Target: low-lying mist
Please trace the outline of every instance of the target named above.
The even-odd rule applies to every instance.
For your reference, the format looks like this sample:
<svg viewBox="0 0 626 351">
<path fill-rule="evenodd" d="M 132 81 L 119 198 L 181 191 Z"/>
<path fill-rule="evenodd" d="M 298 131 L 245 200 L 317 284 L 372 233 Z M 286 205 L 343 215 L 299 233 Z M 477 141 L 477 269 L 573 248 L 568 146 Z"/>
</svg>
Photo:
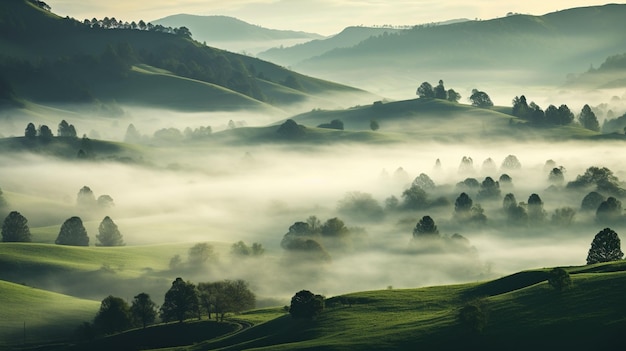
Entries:
<svg viewBox="0 0 626 351">
<path fill-rule="evenodd" d="M 596 222 L 594 214 L 580 211 L 581 200 L 588 191 L 566 189 L 564 185 L 591 166 L 608 167 L 620 179 L 626 178 L 618 143 L 554 143 L 536 142 L 495 144 L 477 141 L 461 145 L 447 145 L 425 142 L 374 146 L 360 145 L 219 147 L 214 145 L 170 148 L 155 147 L 150 166 L 120 163 L 64 161 L 26 154 L 0 155 L 0 187 L 8 204 L 7 211 L 17 210 L 27 218 L 31 228 L 61 225 L 65 219 L 78 214 L 85 223 L 92 247 L 96 242 L 97 227 L 104 216 L 110 216 L 118 226 L 127 245 L 216 243 L 217 260 L 200 269 L 181 266 L 159 271 L 160 277 L 171 280 L 180 275 L 194 282 L 241 278 L 248 280 L 261 301 L 286 302 L 294 292 L 305 289 L 328 295 L 371 289 L 402 288 L 483 280 L 530 268 L 583 264 L 593 236 L 608 224 Z M 322 241 L 322 248 L 331 259 L 321 260 L 305 251 L 287 250 L 280 245 L 293 223 L 305 221 L 315 215 L 321 224 L 338 216 L 351 234 L 343 237 L 341 245 L 333 246 L 332 241 Z M 546 215 L 546 223 L 509 224 L 502 209 L 502 199 L 506 193 L 513 193 L 518 202 L 526 202 L 534 192 L 542 198 Z M 402 207 L 404 192 L 422 172 L 432 179 L 436 187 L 425 190 L 431 205 L 392 209 L 392 195 Z M 504 172 L 512 178 L 512 187 L 501 184 L 500 195 L 492 199 L 481 199 L 477 191 L 457 187 L 457 183 L 471 177 L 482 183 L 487 176 L 497 181 Z M 464 191 L 484 210 L 486 224 L 461 223 L 454 220 L 455 199 Z M 435 246 L 420 246 L 420 238 L 412 239 L 415 225 L 424 216 L 433 217 L 443 241 Z M 87 185 L 96 196 L 108 195 L 114 200 L 114 207 L 93 209 L 78 208 L 76 204 L 77 193 Z M 339 206 L 349 193 L 368 194 L 378 204 L 376 216 L 357 207 L 352 210 Z M 230 253 L 230 245 L 239 241 L 261 244 L 266 252 L 259 257 L 241 258 Z M 572 206 L 576 213 L 571 226 L 554 225 L 549 221 L 555 209 Z M 120 294 L 129 299 L 139 291 L 130 291 L 127 283 L 119 286 L 109 283 L 110 291 L 101 291 L 102 296 Z M 155 291 L 154 280 L 142 285 L 141 280 L 131 286 L 136 290 L 149 289 L 158 300 L 168 287 Z M 556 186 L 547 179 L 553 167 L 563 167 L 564 183 Z M 521 164 L 521 169 L 503 169 L 502 164 L 508 155 L 515 155 Z M 460 173 L 462 157 L 472 158 L 473 166 Z M 462 237 L 460 249 L 450 249 L 456 233 Z M 618 233 L 625 227 L 622 221 L 610 225 Z M 164 267 L 178 253 L 173 250 L 171 256 L 162 258 Z M 81 297 L 81 292 L 65 287 L 64 292 Z M 180 166 L 172 170 L 166 166 L 176 163 Z M 33 240 L 50 242 L 33 235 Z"/>
</svg>

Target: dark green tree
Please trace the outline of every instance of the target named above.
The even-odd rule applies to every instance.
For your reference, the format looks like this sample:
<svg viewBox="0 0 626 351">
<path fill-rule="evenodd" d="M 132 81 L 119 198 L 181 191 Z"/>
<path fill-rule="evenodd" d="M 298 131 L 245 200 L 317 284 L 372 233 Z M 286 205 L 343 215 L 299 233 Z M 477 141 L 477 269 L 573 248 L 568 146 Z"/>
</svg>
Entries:
<svg viewBox="0 0 626 351">
<path fill-rule="evenodd" d="M 472 105 L 473 106 L 483 108 L 488 108 L 493 107 L 493 103 L 488 94 L 482 91 L 476 90 L 478 89 L 473 89 L 469 99 Z"/>
<path fill-rule="evenodd" d="M 578 117 L 578 122 L 585 128 L 594 131 L 599 131 L 600 129 L 599 123 L 597 118 L 595 114 L 587 104 L 585 104 L 580 113 Z"/>
<path fill-rule="evenodd" d="M 572 282 L 569 273 L 565 269 L 558 267 L 551 269 L 549 275 L 548 282 L 550 286 L 551 286 L 558 291 L 564 290 L 571 286 Z"/>
<path fill-rule="evenodd" d="M 110 295 L 102 301 L 99 311 L 94 319 L 94 326 L 105 334 L 111 334 L 123 331 L 129 329 L 132 325 L 131 320 L 130 309 L 127 303 L 122 298 L 116 297 Z"/>
<path fill-rule="evenodd" d="M 155 322 L 157 315 L 157 306 L 150 298 L 149 294 L 145 293 L 141 293 L 135 296 L 130 307 L 130 312 L 133 321 L 135 325 L 141 326 L 145 329 L 147 325 L 149 325 Z"/>
<path fill-rule="evenodd" d="M 587 264 L 591 264 L 621 260 L 624 255 L 621 249 L 621 243 L 618 234 L 610 228 L 606 228 L 595 235 L 588 253 L 587 260 Z"/>
<path fill-rule="evenodd" d="M 69 124 L 64 120 L 62 120 L 58 126 L 57 135 L 59 137 L 76 137 L 76 131 L 74 126 Z"/>
<path fill-rule="evenodd" d="M 31 234 L 29 228 L 27 224 L 28 220 L 17 211 L 12 211 L 4 220 L 2 227 L 2 242 L 31 242 Z"/>
<path fill-rule="evenodd" d="M 488 318 L 486 310 L 485 301 L 483 300 L 475 300 L 464 305 L 459 311 L 458 320 L 465 331 L 471 334 L 479 334 L 483 332 L 487 324 Z"/>
<path fill-rule="evenodd" d="M 421 98 L 434 98 L 435 94 L 433 88 L 431 84 L 427 82 L 423 82 L 418 88 L 416 92 L 416 96 L 417 95 Z"/>
<path fill-rule="evenodd" d="M 531 110 L 524 95 L 522 95 L 519 97 L 516 96 L 513 100 L 512 105 L 512 115 L 522 119 L 526 119 L 527 120 L 530 118 Z"/>
<path fill-rule="evenodd" d="M 447 98 L 447 94 L 446 89 L 445 89 L 443 80 L 439 80 L 438 84 L 437 86 L 433 88 L 434 98 L 446 100 Z"/>
<path fill-rule="evenodd" d="M 38 135 L 41 141 L 48 142 L 52 140 L 53 136 L 52 132 L 48 126 L 46 125 L 40 125 L 38 129 Z"/>
<path fill-rule="evenodd" d="M 89 246 L 89 238 L 86 231 L 85 227 L 83 225 L 82 221 L 79 217 L 75 216 L 66 220 L 62 225 L 59 233 L 55 243 L 59 245 L 82 246 Z"/>
<path fill-rule="evenodd" d="M 306 135 L 306 127 L 298 124 L 294 121 L 292 119 L 288 119 L 277 129 L 277 133 L 285 138 L 289 138 L 293 139 L 300 138 Z"/>
<path fill-rule="evenodd" d="M 317 295 L 307 290 L 301 290 L 292 297 L 289 312 L 293 319 L 312 319 L 321 314 L 324 309 L 324 297 L 321 295 Z"/>
<path fill-rule="evenodd" d="M 375 120 L 371 120 L 370 123 L 370 129 L 373 131 L 377 131 L 380 127 L 379 123 Z"/>
<path fill-rule="evenodd" d="M 564 175 L 562 169 L 563 168 L 559 168 L 555 167 L 550 172 L 548 179 L 549 182 L 555 185 L 562 185 L 564 182 Z"/>
<path fill-rule="evenodd" d="M 490 177 L 486 177 L 481 184 L 480 189 L 477 195 L 478 199 L 487 199 L 498 198 L 501 194 L 499 183 L 495 181 Z"/>
<path fill-rule="evenodd" d="M 193 283 L 184 281 L 182 278 L 178 277 L 172 284 L 171 288 L 166 292 L 163 304 L 160 309 L 160 317 L 164 322 L 177 321 L 181 323 L 186 319 L 198 316 L 199 308 L 199 303 L 197 289 Z"/>
<path fill-rule="evenodd" d="M 544 204 L 542 200 L 538 195 L 533 193 L 529 196 L 527 204 L 527 211 L 528 217 L 533 223 L 540 222 L 544 221 L 547 215 L 544 209 Z"/>
<path fill-rule="evenodd" d="M 457 103 L 461 99 L 461 95 L 459 93 L 452 89 L 449 89 L 447 92 L 447 100 L 452 102 Z"/>
<path fill-rule="evenodd" d="M 415 239 L 427 237 L 439 237 L 439 232 L 434 220 L 429 216 L 423 216 L 417 223 L 413 231 L 413 238 Z"/>
<path fill-rule="evenodd" d="M 95 246 L 124 246 L 123 238 L 117 226 L 109 216 L 106 216 L 101 222 L 98 229 L 99 233 L 96 237 L 98 241 Z"/>
<path fill-rule="evenodd" d="M 29 139 L 33 140 L 32 139 L 36 138 L 37 134 L 37 131 L 34 124 L 33 123 L 29 123 L 26 128 L 25 131 L 25 138 Z"/>
<path fill-rule="evenodd" d="M 589 193 L 582 199 L 581 206 L 581 210 L 586 211 L 596 211 L 602 202 L 604 202 L 606 199 L 603 195 L 597 192 L 593 191 Z"/>
<path fill-rule="evenodd" d="M 406 209 L 420 209 L 428 207 L 428 195 L 421 187 L 412 185 L 410 188 L 405 190 L 402 194 L 403 201 L 401 206 Z"/>
<path fill-rule="evenodd" d="M 574 114 L 571 112 L 567 105 L 563 104 L 559 106 L 558 111 L 559 112 L 558 119 L 558 124 L 563 125 L 567 125 L 573 122 L 574 118 Z"/>
<path fill-rule="evenodd" d="M 599 222 L 614 222 L 622 218 L 622 206 L 621 202 L 614 197 L 609 197 L 598 206 L 596 213 L 596 220 Z"/>
</svg>

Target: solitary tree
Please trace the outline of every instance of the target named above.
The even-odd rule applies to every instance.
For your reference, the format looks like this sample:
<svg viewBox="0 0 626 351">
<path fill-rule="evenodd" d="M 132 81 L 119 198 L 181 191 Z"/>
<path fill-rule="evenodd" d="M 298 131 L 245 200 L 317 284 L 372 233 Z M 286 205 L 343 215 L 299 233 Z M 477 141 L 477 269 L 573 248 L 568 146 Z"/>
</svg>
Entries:
<svg viewBox="0 0 626 351">
<path fill-rule="evenodd" d="M 66 220 L 62 225 L 59 233 L 55 243 L 59 245 L 84 246 L 88 246 L 89 242 L 89 238 L 86 231 L 80 218 L 75 216 Z"/>
<path fill-rule="evenodd" d="M 545 220 L 547 214 L 543 208 L 544 204 L 539 195 L 533 193 L 529 196 L 527 204 L 528 216 L 530 220 L 535 221 L 541 222 Z"/>
<path fill-rule="evenodd" d="M 439 80 L 438 84 L 437 86 L 433 88 L 434 96 L 437 99 L 443 99 L 443 100 L 447 99 L 447 94 L 446 89 L 445 89 L 443 80 Z"/>
<path fill-rule="evenodd" d="M 413 231 L 413 238 L 428 237 L 438 237 L 439 233 L 438 229 L 433 219 L 429 216 L 423 216 L 417 223 Z"/>
<path fill-rule="evenodd" d="M 375 120 L 374 119 L 370 121 L 370 129 L 373 131 L 377 131 L 380 127 L 379 123 Z"/>
<path fill-rule="evenodd" d="M 27 219 L 18 212 L 13 210 L 5 219 L 2 226 L 2 242 L 31 242 L 31 234 L 29 228 L 27 224 Z"/>
<path fill-rule="evenodd" d="M 562 268 L 558 267 L 557 268 L 553 268 L 550 272 L 548 281 L 549 285 L 558 291 L 561 291 L 567 288 L 572 284 L 570 275 L 567 271 Z"/>
<path fill-rule="evenodd" d="M 584 128 L 589 129 L 595 131 L 599 131 L 600 129 L 599 123 L 595 114 L 587 104 L 585 104 L 578 117 L 579 122 Z"/>
<path fill-rule="evenodd" d="M 301 290 L 292 297 L 289 312 L 293 319 L 312 319 L 320 314 L 324 308 L 324 297 L 321 295 L 317 295 L 307 290 Z"/>
<path fill-rule="evenodd" d="M 459 93 L 452 89 L 449 89 L 447 92 L 447 100 L 452 102 L 456 103 L 460 100 L 461 96 Z"/>
<path fill-rule="evenodd" d="M 53 136 L 52 132 L 48 126 L 46 125 L 40 125 L 38 131 L 38 135 L 42 141 L 47 142 L 51 140 L 52 140 Z"/>
<path fill-rule="evenodd" d="M 181 324 L 185 319 L 197 316 L 199 309 L 199 304 L 197 291 L 195 285 L 190 282 L 186 282 L 182 278 L 178 277 L 172 284 L 171 288 L 166 292 L 164 302 L 160 309 L 160 316 L 163 321 L 167 322 L 176 320 Z"/>
<path fill-rule="evenodd" d="M 151 300 L 150 296 L 146 293 L 140 293 L 134 297 L 134 299 L 130 308 L 130 313 L 135 324 L 136 325 L 141 325 L 145 329 L 147 325 L 154 323 L 157 315 L 157 307 L 155 303 Z"/>
<path fill-rule="evenodd" d="M 94 326 L 106 334 L 111 334 L 129 329 L 131 325 L 131 319 L 129 306 L 123 298 L 115 297 L 110 295 L 101 302 L 100 310 L 99 311 L 94 319 Z"/>
<path fill-rule="evenodd" d="M 478 89 L 473 89 L 472 92 L 471 96 L 469 98 L 472 104 L 472 106 L 474 106 L 482 108 L 486 108 L 493 107 L 493 103 L 488 94 L 482 91 L 476 90 Z"/>
<path fill-rule="evenodd" d="M 624 256 L 623 252 L 621 250 L 621 243 L 617 233 L 609 228 L 605 228 L 596 235 L 593 240 L 587 256 L 587 264 L 591 264 L 603 262 L 609 262 L 619 260 Z"/>
<path fill-rule="evenodd" d="M 98 229 L 99 233 L 96 237 L 99 242 L 95 246 L 124 246 L 123 238 L 117 226 L 109 216 L 106 216 L 100 224 Z"/>
<path fill-rule="evenodd" d="M 213 246 L 207 243 L 197 243 L 191 247 L 188 251 L 188 261 L 192 268 L 196 268 L 200 267 L 209 261 L 213 261 L 217 260 L 217 255 L 214 250 Z"/>
</svg>

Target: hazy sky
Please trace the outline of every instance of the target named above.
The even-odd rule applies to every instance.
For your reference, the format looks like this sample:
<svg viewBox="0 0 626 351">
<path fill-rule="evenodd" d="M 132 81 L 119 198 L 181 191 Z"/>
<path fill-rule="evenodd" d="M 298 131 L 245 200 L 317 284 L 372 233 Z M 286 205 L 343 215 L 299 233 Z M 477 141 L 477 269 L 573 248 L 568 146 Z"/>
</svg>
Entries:
<svg viewBox="0 0 626 351">
<path fill-rule="evenodd" d="M 169 15 L 184 13 L 202 15 L 226 15 L 236 17 L 248 22 L 270 28 L 301 30 L 327 35 L 333 34 L 350 25 L 410 25 L 448 20 L 457 18 L 486 19 L 503 16 L 510 12 L 538 15 L 573 7 L 600 5 L 608 3 L 607 1 L 579 0 L 528 0 L 524 1 L 502 0 L 498 1 L 488 0 L 461 1 L 453 0 L 396 0 L 392 1 L 378 0 L 201 0 L 46 0 L 54 12 L 60 15 L 73 17 L 77 19 L 113 17 L 119 20 L 129 21 L 142 19 L 149 22 Z"/>
</svg>

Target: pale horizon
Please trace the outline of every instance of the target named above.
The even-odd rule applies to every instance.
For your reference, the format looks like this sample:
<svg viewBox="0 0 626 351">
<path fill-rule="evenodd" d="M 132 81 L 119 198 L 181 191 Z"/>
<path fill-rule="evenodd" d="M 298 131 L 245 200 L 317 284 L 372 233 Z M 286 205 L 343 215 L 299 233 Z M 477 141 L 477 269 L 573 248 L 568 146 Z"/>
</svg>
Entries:
<svg viewBox="0 0 626 351">
<path fill-rule="evenodd" d="M 559 1 L 543 1 L 533 0 L 522 2 L 509 0 L 496 2 L 484 0 L 480 0 L 470 3 L 458 1 L 433 1 L 429 0 L 388 2 L 375 0 L 359 1 L 341 0 L 236 0 L 227 2 L 214 0 L 181 0 L 173 2 L 165 0 L 143 1 L 134 1 L 112 0 L 106 2 L 93 0 L 47 0 L 53 12 L 61 16 L 69 16 L 81 21 L 85 19 L 111 17 L 128 22 L 143 20 L 149 22 L 175 14 L 212 15 L 221 15 L 234 17 L 249 23 L 272 29 L 292 30 L 312 32 L 324 35 L 333 35 L 350 26 L 380 26 L 385 25 L 400 26 L 439 22 L 461 18 L 486 20 L 506 16 L 509 12 L 536 15 L 540 15 L 571 8 L 603 5 L 611 2 L 581 0 Z"/>
</svg>

